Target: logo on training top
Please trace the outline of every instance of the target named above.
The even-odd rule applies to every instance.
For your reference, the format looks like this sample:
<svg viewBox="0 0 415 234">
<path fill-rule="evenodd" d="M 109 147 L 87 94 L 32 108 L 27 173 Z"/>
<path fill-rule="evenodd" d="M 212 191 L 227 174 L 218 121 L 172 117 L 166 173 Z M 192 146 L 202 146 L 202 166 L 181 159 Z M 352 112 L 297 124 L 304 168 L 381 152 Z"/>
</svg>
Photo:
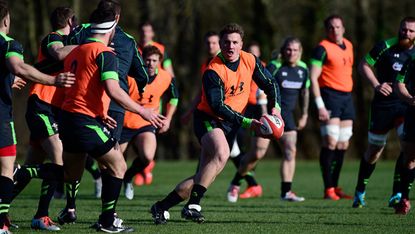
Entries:
<svg viewBox="0 0 415 234">
<path fill-rule="evenodd" d="M 304 72 L 302 70 L 298 70 L 298 73 L 297 71 L 299 78 L 303 79 L 304 75 Z"/>
<path fill-rule="evenodd" d="M 395 58 L 399 58 L 400 57 L 399 53 L 395 53 L 394 56 Z"/>
<path fill-rule="evenodd" d="M 288 76 L 288 73 L 284 71 L 284 73 L 283 71 L 281 75 L 284 76 Z"/>
<path fill-rule="evenodd" d="M 235 95 L 235 94 L 239 89 L 239 93 L 240 93 L 242 92 L 244 88 L 243 89 L 244 83 L 245 82 L 240 82 L 237 88 L 236 89 L 234 85 L 233 85 L 230 87 L 231 91 L 230 90 L 230 95 Z"/>
<path fill-rule="evenodd" d="M 302 87 L 303 83 L 304 82 L 299 82 L 284 80 L 281 84 L 281 85 L 283 88 L 292 89 L 300 89 Z"/>
<path fill-rule="evenodd" d="M 401 71 L 401 70 L 403 66 L 404 65 L 398 62 L 395 62 L 392 66 L 393 70 L 397 71 Z"/>
<path fill-rule="evenodd" d="M 102 130 L 105 134 L 110 135 L 110 131 L 104 126 L 102 129 Z"/>
</svg>

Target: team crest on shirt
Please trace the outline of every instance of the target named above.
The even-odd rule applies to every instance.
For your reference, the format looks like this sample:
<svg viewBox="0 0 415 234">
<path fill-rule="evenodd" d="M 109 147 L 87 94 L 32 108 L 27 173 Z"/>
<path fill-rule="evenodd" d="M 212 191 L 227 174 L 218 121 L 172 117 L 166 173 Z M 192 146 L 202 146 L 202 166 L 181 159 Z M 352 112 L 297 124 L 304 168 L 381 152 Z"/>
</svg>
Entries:
<svg viewBox="0 0 415 234">
<path fill-rule="evenodd" d="M 403 66 L 404 65 L 398 62 L 395 62 L 392 66 L 393 70 L 397 71 L 401 71 L 401 70 Z"/>
<path fill-rule="evenodd" d="M 102 129 L 102 130 L 105 134 L 110 135 L 111 134 L 109 130 L 104 126 Z"/>
<path fill-rule="evenodd" d="M 302 70 L 298 70 L 298 73 L 297 71 L 299 78 L 303 79 L 304 75 L 304 72 Z"/>
</svg>

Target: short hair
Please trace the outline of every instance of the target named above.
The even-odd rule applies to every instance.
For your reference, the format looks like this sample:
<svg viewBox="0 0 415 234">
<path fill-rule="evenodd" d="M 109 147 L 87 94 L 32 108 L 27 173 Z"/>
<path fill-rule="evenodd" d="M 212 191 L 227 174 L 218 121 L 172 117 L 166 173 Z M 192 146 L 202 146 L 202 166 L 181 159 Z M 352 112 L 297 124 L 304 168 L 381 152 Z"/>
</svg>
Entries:
<svg viewBox="0 0 415 234">
<path fill-rule="evenodd" d="M 153 54 L 159 55 L 160 61 L 164 60 L 163 59 L 163 55 L 159 49 L 157 47 L 149 45 L 144 47 L 142 52 L 143 56 L 144 59 L 148 57 L 148 56 L 155 55 Z"/>
<path fill-rule="evenodd" d="M 98 8 L 92 12 L 92 13 L 89 20 L 90 23 L 95 23 L 97 24 L 112 21 L 114 21 L 115 20 L 116 12 L 110 9 L 101 10 Z"/>
<path fill-rule="evenodd" d="M 342 23 L 343 27 L 344 25 L 344 21 L 343 17 L 339 16 L 341 15 L 334 14 L 329 16 L 324 20 L 324 26 L 326 30 L 329 29 L 331 21 L 335 19 L 339 19 Z"/>
<path fill-rule="evenodd" d="M 224 37 L 222 36 L 233 33 L 237 33 L 241 36 L 242 40 L 244 35 L 244 31 L 242 27 L 242 26 L 239 25 L 235 23 L 232 23 L 225 25 L 219 34 L 221 40 Z"/>
<path fill-rule="evenodd" d="M 405 23 L 415 23 L 415 17 L 409 16 L 408 16 L 404 18 L 400 21 L 400 26 L 402 26 L 404 22 Z"/>
<path fill-rule="evenodd" d="M 58 7 L 51 13 L 50 17 L 50 21 L 52 28 L 54 31 L 65 27 L 67 24 L 67 20 L 74 17 L 75 13 L 74 10 L 68 7 Z"/>
<path fill-rule="evenodd" d="M 97 8 L 97 9 L 104 10 L 104 11 L 110 9 L 114 11 L 116 15 L 120 15 L 121 13 L 121 5 L 119 0 L 101 0 L 98 5 Z"/>
<path fill-rule="evenodd" d="M 281 47 L 280 51 L 281 53 L 287 48 L 289 44 L 294 43 L 298 43 L 300 47 L 301 51 L 302 49 L 302 44 L 299 38 L 295 37 L 290 37 L 292 36 L 288 37 L 287 37 L 284 41 Z"/>
<path fill-rule="evenodd" d="M 7 1 L 3 0 L 1 0 L 0 3 L 0 20 L 3 20 L 9 13 L 9 9 Z"/>
<path fill-rule="evenodd" d="M 148 26 L 152 27 L 154 31 L 154 28 L 152 22 L 148 20 L 144 21 L 143 23 L 139 24 L 139 30 L 142 31 L 142 28 Z"/>
<path fill-rule="evenodd" d="M 209 38 L 213 36 L 215 36 L 219 37 L 219 34 L 215 31 L 207 31 L 204 36 L 204 39 L 205 41 Z"/>
</svg>

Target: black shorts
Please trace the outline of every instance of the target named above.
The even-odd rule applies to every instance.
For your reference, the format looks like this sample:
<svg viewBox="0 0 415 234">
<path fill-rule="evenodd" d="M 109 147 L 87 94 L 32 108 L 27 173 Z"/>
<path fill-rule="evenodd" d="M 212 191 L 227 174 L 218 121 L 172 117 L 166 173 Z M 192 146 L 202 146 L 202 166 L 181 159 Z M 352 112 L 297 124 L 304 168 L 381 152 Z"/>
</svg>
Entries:
<svg viewBox="0 0 415 234">
<path fill-rule="evenodd" d="M 330 118 L 340 118 L 340 120 L 354 120 L 355 116 L 355 112 L 353 103 L 352 94 L 351 92 L 343 92 L 339 91 L 329 88 L 320 88 L 321 96 L 324 102 L 326 108 L 330 114 Z"/>
<path fill-rule="evenodd" d="M 156 133 L 156 128 L 152 125 L 148 125 L 137 129 L 123 128 L 122 130 L 121 137 L 119 143 L 122 144 L 128 142 L 129 142 L 133 139 L 138 135 L 144 132 L 150 132 L 154 134 Z"/>
<path fill-rule="evenodd" d="M 287 110 L 285 112 L 283 108 L 281 111 L 281 117 L 283 118 L 284 122 L 284 132 L 293 131 L 297 129 L 294 116 L 293 113 L 293 111 Z"/>
<path fill-rule="evenodd" d="M 262 114 L 262 109 L 261 105 L 252 105 L 248 104 L 244 114 L 244 116 L 248 118 L 255 119 L 259 120 L 261 118 Z"/>
<path fill-rule="evenodd" d="M 14 122 L 11 120 L 7 120 L 9 121 L 4 121 L 0 122 L 0 148 L 6 147 L 7 146 L 16 145 L 17 142 L 15 132 L 14 126 Z"/>
<path fill-rule="evenodd" d="M 70 153 L 87 153 L 91 156 L 96 158 L 105 154 L 111 150 L 117 142 L 111 135 L 110 131 L 108 130 L 100 119 L 96 119 L 82 114 L 68 112 L 61 110 L 59 119 L 60 129 L 60 135 L 63 145 L 63 151 Z"/>
<path fill-rule="evenodd" d="M 240 129 L 240 125 L 238 125 L 224 121 L 218 120 L 207 114 L 198 110 L 194 110 L 194 117 L 193 121 L 194 125 L 194 130 L 195 134 L 199 141 L 200 142 L 201 142 L 201 138 L 208 132 L 214 129 L 215 128 L 220 128 L 224 132 L 229 148 L 231 149 L 237 134 L 238 130 Z"/>
<path fill-rule="evenodd" d="M 404 122 L 403 137 L 403 141 L 408 142 L 415 143 L 415 107 L 411 106 L 409 107 L 408 107 L 406 112 L 405 115 Z"/>
<path fill-rule="evenodd" d="M 369 128 L 368 126 L 369 132 L 376 134 L 385 134 L 392 129 L 397 127 L 403 123 L 404 118 L 407 107 L 404 103 L 397 103 L 394 105 L 389 105 L 387 106 L 372 102 L 370 111 L 369 116 Z"/>
<path fill-rule="evenodd" d="M 30 140 L 35 141 L 47 138 L 58 133 L 58 122 L 56 117 L 57 115 L 58 108 L 55 107 L 39 99 L 37 95 L 31 95 L 28 100 L 26 113 L 25 118 L 30 131 Z"/>
<path fill-rule="evenodd" d="M 109 110 L 108 113 L 109 116 L 114 119 L 117 123 L 117 124 L 116 128 L 110 130 L 111 133 L 113 138 L 114 138 L 118 141 L 120 141 L 123 128 L 123 126 L 125 114 L 124 112 L 114 111 Z"/>
</svg>

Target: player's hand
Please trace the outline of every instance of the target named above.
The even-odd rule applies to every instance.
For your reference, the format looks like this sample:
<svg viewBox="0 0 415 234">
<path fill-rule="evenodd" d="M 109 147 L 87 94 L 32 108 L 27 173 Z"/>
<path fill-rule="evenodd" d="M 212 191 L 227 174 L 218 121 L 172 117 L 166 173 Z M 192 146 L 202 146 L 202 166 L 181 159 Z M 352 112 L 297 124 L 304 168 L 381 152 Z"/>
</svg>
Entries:
<svg viewBox="0 0 415 234">
<path fill-rule="evenodd" d="M 281 110 L 274 107 L 273 109 L 272 107 L 271 114 L 271 115 L 280 116 L 280 114 Z"/>
<path fill-rule="evenodd" d="M 323 122 L 328 121 L 330 119 L 330 115 L 328 111 L 325 107 L 321 107 L 323 108 L 319 108 L 318 111 L 319 116 L 319 120 Z"/>
<path fill-rule="evenodd" d="M 304 129 L 307 123 L 308 115 L 304 114 L 305 115 L 301 115 L 303 116 L 299 119 L 298 124 L 297 130 L 300 130 Z"/>
<path fill-rule="evenodd" d="M 264 137 L 264 138 L 266 137 L 262 134 L 261 129 L 262 123 L 259 121 L 255 119 L 253 119 L 251 123 L 250 130 L 253 131 L 255 136 L 260 137 Z"/>
<path fill-rule="evenodd" d="M 58 87 L 71 87 L 75 82 L 75 76 L 73 73 L 69 72 L 64 72 L 66 73 L 60 73 L 56 76 L 55 80 L 55 84 L 54 85 Z"/>
<path fill-rule="evenodd" d="M 108 127 L 111 129 L 115 129 L 117 127 L 117 123 L 114 119 L 109 116 L 105 116 L 103 119 L 103 123 Z"/>
<path fill-rule="evenodd" d="M 166 118 L 166 120 L 164 122 L 163 128 L 162 126 L 158 131 L 158 133 L 162 134 L 167 132 L 169 130 L 170 126 L 171 120 Z"/>
<path fill-rule="evenodd" d="M 26 81 L 19 77 L 15 77 L 14 82 L 12 85 L 12 88 L 20 90 L 24 87 L 25 87 L 26 83 Z"/>
<path fill-rule="evenodd" d="M 393 92 L 392 83 L 385 82 L 381 84 L 380 84 L 375 87 L 375 91 L 379 92 L 380 93 L 385 96 L 389 96 Z"/>
<path fill-rule="evenodd" d="M 155 127 L 160 129 L 164 126 L 166 118 L 166 117 L 158 113 L 154 110 L 149 108 L 144 108 L 143 112 L 140 114 L 143 118 L 149 122 Z"/>
</svg>

